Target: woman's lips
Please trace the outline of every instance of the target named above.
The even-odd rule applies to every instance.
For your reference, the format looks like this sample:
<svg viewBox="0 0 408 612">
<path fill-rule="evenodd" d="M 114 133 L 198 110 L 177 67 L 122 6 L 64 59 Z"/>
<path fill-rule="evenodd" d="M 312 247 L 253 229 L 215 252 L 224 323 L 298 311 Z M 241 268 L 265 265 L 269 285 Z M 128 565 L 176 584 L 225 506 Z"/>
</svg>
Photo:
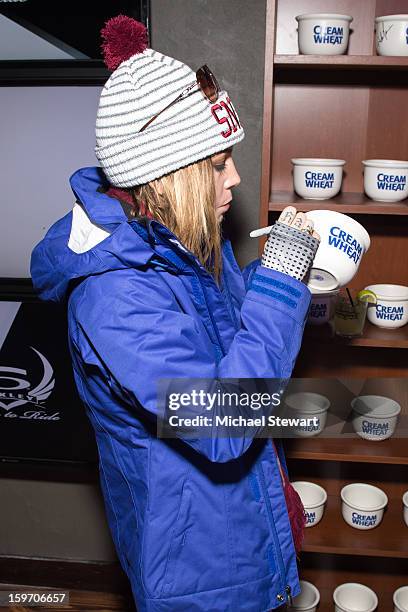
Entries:
<svg viewBox="0 0 408 612">
<path fill-rule="evenodd" d="M 232 200 L 231 199 L 217 207 L 218 208 L 222 208 L 229 207 L 231 203 Z"/>
</svg>

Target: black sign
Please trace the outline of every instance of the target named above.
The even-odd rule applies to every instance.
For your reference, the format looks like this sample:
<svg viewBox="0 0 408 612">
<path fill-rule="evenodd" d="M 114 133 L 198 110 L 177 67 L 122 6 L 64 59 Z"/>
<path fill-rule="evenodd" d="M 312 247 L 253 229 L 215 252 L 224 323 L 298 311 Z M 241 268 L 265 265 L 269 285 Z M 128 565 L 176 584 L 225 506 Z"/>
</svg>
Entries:
<svg viewBox="0 0 408 612">
<path fill-rule="evenodd" d="M 93 430 L 81 401 L 76 391 L 67 341 L 67 326 L 65 308 L 44 303 L 0 301 L 0 458 L 50 461 L 97 462 L 97 453 Z"/>
</svg>

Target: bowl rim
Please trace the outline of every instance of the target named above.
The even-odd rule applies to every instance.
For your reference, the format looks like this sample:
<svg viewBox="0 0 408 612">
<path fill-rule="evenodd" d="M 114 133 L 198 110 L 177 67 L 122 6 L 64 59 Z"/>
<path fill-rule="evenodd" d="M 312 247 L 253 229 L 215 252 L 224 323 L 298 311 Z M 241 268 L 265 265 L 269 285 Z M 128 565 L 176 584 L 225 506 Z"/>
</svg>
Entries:
<svg viewBox="0 0 408 612">
<path fill-rule="evenodd" d="M 317 508 L 324 505 L 326 503 L 328 495 L 326 491 L 322 486 L 310 481 L 303 481 L 297 480 L 295 481 L 291 481 L 292 486 L 295 484 L 304 484 L 308 486 L 312 485 L 312 489 L 314 487 L 320 491 L 318 492 L 322 492 L 323 496 L 323 500 L 321 502 L 313 504 L 307 505 L 307 507 L 303 504 L 305 508 L 312 509 Z M 295 490 L 297 489 L 294 486 Z"/>
<path fill-rule="evenodd" d="M 287 399 L 292 397 L 299 396 L 304 396 L 305 399 L 322 398 L 323 400 L 323 405 L 318 407 L 316 405 L 316 409 L 306 413 L 309 414 L 320 413 L 328 411 L 330 407 L 331 403 L 329 399 L 325 395 L 313 392 L 304 392 L 300 391 L 298 392 L 294 392 L 284 396 L 283 402 L 286 406 L 294 411 L 299 412 L 305 409 L 300 407 L 295 407 L 291 405 L 287 404 Z"/>
<path fill-rule="evenodd" d="M 376 159 L 372 159 L 362 160 L 363 166 L 372 167 L 379 167 L 377 168 L 386 167 L 390 167 L 388 168 L 394 167 L 399 169 L 408 168 L 408 161 L 406 160 L 379 159 Z"/>
<path fill-rule="evenodd" d="M 376 295 L 378 299 L 385 301 L 408 301 L 408 286 L 394 284 L 380 283 L 369 285 L 364 288 L 364 290 L 368 290 L 373 291 Z M 382 294 L 378 292 L 378 287 L 392 287 L 404 290 L 405 292 L 405 296 L 402 294 L 398 294 L 394 296 L 389 296 Z"/>
<path fill-rule="evenodd" d="M 333 166 L 338 167 L 342 166 L 346 164 L 346 160 L 341 159 L 329 158 L 291 158 L 291 162 L 293 165 L 304 166 L 312 166 L 310 167 L 319 166 L 328 167 Z"/>
<path fill-rule="evenodd" d="M 376 17 L 375 20 L 376 23 L 382 21 L 390 20 L 403 21 L 408 21 L 408 14 L 398 14 L 394 15 L 385 15 Z"/>
<path fill-rule="evenodd" d="M 374 512 L 379 511 L 383 509 L 387 506 L 388 502 L 388 497 L 384 491 L 378 487 L 376 487 L 367 483 L 355 482 L 357 483 L 350 483 L 342 487 L 340 494 L 343 503 L 349 507 L 353 509 L 358 510 L 364 512 Z M 385 498 L 385 501 L 380 504 L 373 507 L 369 507 L 357 506 L 351 504 L 345 497 L 345 490 L 356 487 L 356 485 L 361 487 L 373 489 L 380 492 Z"/>
<path fill-rule="evenodd" d="M 325 297 L 332 298 L 336 297 L 339 293 L 341 288 L 337 288 L 332 290 L 321 290 L 313 288 L 310 291 L 312 295 L 312 300 L 315 298 L 323 298 Z"/>
<path fill-rule="evenodd" d="M 401 405 L 397 402 L 391 398 L 384 396 L 369 394 L 358 396 L 351 401 L 351 406 L 354 412 L 362 416 L 373 419 L 373 420 L 381 418 L 390 418 L 395 417 L 399 415 L 401 411 Z M 389 414 L 381 413 L 373 415 L 369 412 L 363 412 L 363 408 L 356 407 L 355 405 L 359 399 L 362 400 L 362 398 L 379 398 L 384 399 L 394 404 L 393 409 Z"/>
<path fill-rule="evenodd" d="M 333 600 L 336 606 L 337 606 L 342 610 L 346 611 L 339 602 L 337 598 L 340 590 L 346 586 L 357 586 L 361 590 L 365 590 L 369 592 L 374 596 L 374 602 L 373 607 L 371 607 L 365 612 L 374 612 L 374 611 L 378 605 L 378 597 L 376 593 L 372 589 L 361 583 L 351 582 L 347 582 L 337 586 L 333 593 Z"/>
<path fill-rule="evenodd" d="M 408 508 L 408 489 L 407 492 L 406 490 L 402 496 L 403 505 Z"/>
<path fill-rule="evenodd" d="M 302 20 L 329 19 L 335 19 L 344 20 L 349 22 L 353 21 L 353 17 L 349 15 L 344 14 L 332 13 L 305 13 L 295 16 L 296 21 Z"/>
</svg>

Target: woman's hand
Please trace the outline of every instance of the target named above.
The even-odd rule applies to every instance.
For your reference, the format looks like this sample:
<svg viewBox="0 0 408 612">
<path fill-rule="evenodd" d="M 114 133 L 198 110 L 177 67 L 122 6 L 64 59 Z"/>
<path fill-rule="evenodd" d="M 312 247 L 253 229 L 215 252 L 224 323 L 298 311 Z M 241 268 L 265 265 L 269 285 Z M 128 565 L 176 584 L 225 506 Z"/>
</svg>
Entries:
<svg viewBox="0 0 408 612">
<path fill-rule="evenodd" d="M 307 218 L 306 214 L 302 212 L 297 212 L 295 207 L 291 206 L 287 206 L 282 212 L 278 220 L 281 224 L 282 223 L 286 224 L 299 230 L 308 232 L 318 240 L 320 241 L 320 237 L 318 233 L 313 230 L 314 224 L 312 220 Z"/>
<path fill-rule="evenodd" d="M 298 280 L 302 281 L 309 272 L 319 245 L 320 237 L 314 230 L 313 221 L 307 218 L 305 214 L 301 212 L 297 213 L 296 208 L 288 205 L 282 212 L 278 220 L 272 227 L 265 245 L 261 261 L 261 265 L 289 275 Z"/>
</svg>

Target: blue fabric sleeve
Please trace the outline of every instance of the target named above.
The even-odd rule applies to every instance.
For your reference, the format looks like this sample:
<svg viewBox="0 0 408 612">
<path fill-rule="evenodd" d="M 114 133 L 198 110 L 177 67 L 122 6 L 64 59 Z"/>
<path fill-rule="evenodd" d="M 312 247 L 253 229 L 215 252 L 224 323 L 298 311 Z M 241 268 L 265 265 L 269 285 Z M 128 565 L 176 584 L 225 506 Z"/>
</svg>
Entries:
<svg viewBox="0 0 408 612">
<path fill-rule="evenodd" d="M 157 417 L 157 380 L 162 379 L 191 378 L 210 379 L 213 390 L 223 378 L 289 378 L 298 353 L 311 296 L 306 286 L 287 275 L 257 265 L 252 273 L 248 290 L 241 309 L 241 328 L 234 337 L 226 355 L 217 363 L 212 345 L 201 319 L 182 311 L 173 292 L 157 278 L 157 272 L 143 273 L 132 270 L 110 272 L 87 279 L 72 293 L 70 301 L 71 332 L 71 338 L 78 355 L 85 387 L 87 383 L 87 366 L 99 369 L 109 386 L 120 390 L 122 399 L 135 409 L 141 405 L 148 414 Z M 185 439 L 185 442 L 212 461 L 223 462 L 236 458 L 247 450 L 256 432 L 252 430 L 242 438 Z"/>
</svg>

